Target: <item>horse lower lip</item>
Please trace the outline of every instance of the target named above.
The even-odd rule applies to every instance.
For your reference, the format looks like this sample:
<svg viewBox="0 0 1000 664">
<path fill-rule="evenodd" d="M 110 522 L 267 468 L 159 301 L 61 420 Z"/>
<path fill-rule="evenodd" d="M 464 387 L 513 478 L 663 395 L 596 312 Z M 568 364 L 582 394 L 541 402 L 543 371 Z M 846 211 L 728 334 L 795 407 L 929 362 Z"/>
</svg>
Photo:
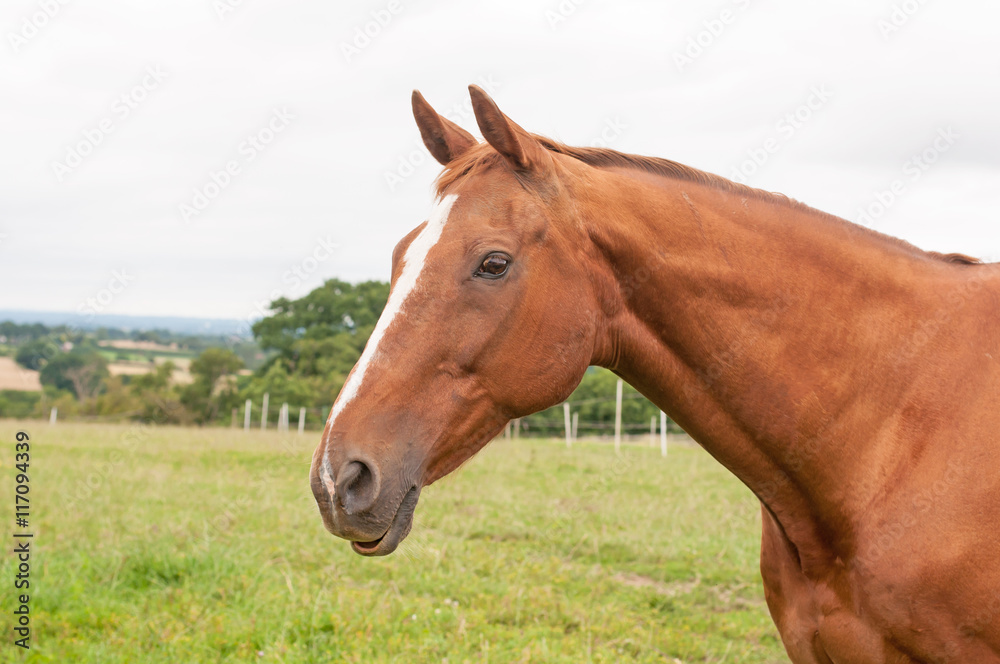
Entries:
<svg viewBox="0 0 1000 664">
<path fill-rule="evenodd" d="M 419 490 L 415 485 L 407 492 L 397 510 L 386 532 L 380 537 L 375 540 L 367 542 L 355 541 L 351 543 L 353 550 L 359 554 L 369 556 L 387 555 L 396 549 L 401 540 L 405 538 L 409 531 L 412 524 L 413 515 L 419 496 Z"/>
<path fill-rule="evenodd" d="M 366 551 L 370 551 L 376 549 L 381 543 L 385 537 L 385 533 L 382 536 L 375 540 L 364 542 L 356 541 L 351 543 L 357 548 Z"/>
</svg>

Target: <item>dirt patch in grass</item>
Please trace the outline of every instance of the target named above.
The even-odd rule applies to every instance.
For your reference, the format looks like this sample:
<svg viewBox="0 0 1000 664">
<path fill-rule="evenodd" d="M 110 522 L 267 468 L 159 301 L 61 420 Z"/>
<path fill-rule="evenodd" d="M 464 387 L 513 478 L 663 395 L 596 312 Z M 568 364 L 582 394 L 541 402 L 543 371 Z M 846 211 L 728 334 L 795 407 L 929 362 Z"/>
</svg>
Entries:
<svg viewBox="0 0 1000 664">
<path fill-rule="evenodd" d="M 668 597 L 674 597 L 690 593 L 702 583 L 699 575 L 690 581 L 667 583 L 643 575 L 622 572 L 615 575 L 612 579 L 624 585 L 637 588 L 648 588 L 659 594 Z"/>
</svg>

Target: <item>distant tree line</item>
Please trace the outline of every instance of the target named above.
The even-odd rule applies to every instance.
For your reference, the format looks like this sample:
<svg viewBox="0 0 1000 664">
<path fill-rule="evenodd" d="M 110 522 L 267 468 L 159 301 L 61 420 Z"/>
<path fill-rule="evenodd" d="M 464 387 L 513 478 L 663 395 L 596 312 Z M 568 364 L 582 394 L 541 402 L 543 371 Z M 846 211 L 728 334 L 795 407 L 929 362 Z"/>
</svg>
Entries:
<svg viewBox="0 0 1000 664">
<path fill-rule="evenodd" d="M 307 410 L 307 423 L 314 428 L 322 426 L 334 399 L 363 350 L 386 303 L 390 284 L 372 280 L 353 284 L 333 278 L 300 299 L 279 298 L 271 303 L 271 314 L 252 325 L 255 344 L 239 339 L 186 337 L 163 331 L 129 332 L 99 330 L 90 334 L 66 328 L 0 323 L 0 332 L 15 349 L 15 359 L 21 366 L 39 371 L 44 393 L 31 396 L 0 391 L 0 416 L 44 416 L 53 405 L 65 416 L 84 416 L 181 424 L 228 424 L 233 411 L 251 399 L 257 420 L 263 395 L 268 394 L 273 414 L 283 402 Z M 175 366 L 170 360 L 154 366 L 149 374 L 112 376 L 108 370 L 107 349 L 96 342 L 119 338 L 181 344 L 198 353 L 189 366 L 191 382 L 178 385 L 173 379 Z M 616 376 L 606 370 L 591 368 L 569 400 L 579 416 L 579 435 L 611 434 L 614 425 Z M 623 421 L 633 431 L 645 428 L 660 411 L 627 384 L 623 401 Z M 554 408 L 522 419 L 522 435 L 561 435 L 564 430 L 562 408 Z M 256 362 L 252 372 L 240 371 L 263 352 L 266 359 Z"/>
<path fill-rule="evenodd" d="M 136 419 L 168 423 L 210 422 L 217 413 L 222 398 L 232 391 L 218 381 L 218 364 L 227 376 L 247 365 L 262 366 L 265 356 L 253 340 L 216 336 L 179 335 L 165 331 L 126 331 L 103 328 L 91 331 L 68 327 L 8 322 L 0 322 L 0 354 L 12 355 L 17 363 L 27 369 L 38 371 L 44 392 L 0 390 L 0 416 L 13 417 L 45 416 L 53 406 L 64 416 L 103 417 L 113 419 Z M 159 351 L 121 349 L 99 345 L 101 341 L 121 339 L 161 343 L 178 357 L 201 352 L 190 364 L 191 385 L 177 385 L 172 380 L 177 367 L 171 360 L 161 364 L 153 362 Z M 109 359 L 150 363 L 151 373 L 131 376 L 112 376 L 108 370 Z M 212 391 L 204 388 L 208 380 L 214 380 Z"/>
</svg>

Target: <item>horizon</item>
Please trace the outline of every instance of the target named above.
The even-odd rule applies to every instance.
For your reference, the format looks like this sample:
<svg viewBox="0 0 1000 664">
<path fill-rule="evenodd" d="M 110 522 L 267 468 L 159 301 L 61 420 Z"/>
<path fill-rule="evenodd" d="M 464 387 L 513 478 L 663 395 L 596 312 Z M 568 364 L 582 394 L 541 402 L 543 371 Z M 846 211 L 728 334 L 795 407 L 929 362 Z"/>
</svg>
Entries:
<svg viewBox="0 0 1000 664">
<path fill-rule="evenodd" d="M 249 328 L 257 319 L 246 321 L 234 318 L 220 318 L 189 316 L 111 314 L 97 314 L 87 316 L 74 312 L 19 309 L 0 309 L 0 323 L 9 322 L 20 325 L 40 324 L 49 328 L 64 326 L 76 331 L 91 332 L 101 329 L 112 329 L 127 333 L 165 330 L 173 333 L 195 336 L 209 336 L 254 338 Z"/>
</svg>

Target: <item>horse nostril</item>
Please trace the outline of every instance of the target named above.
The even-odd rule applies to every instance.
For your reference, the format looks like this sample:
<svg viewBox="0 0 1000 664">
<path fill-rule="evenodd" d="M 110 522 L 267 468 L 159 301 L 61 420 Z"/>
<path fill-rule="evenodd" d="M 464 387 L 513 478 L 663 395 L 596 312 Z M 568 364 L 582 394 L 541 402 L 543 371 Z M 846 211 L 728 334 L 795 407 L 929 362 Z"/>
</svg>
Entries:
<svg viewBox="0 0 1000 664">
<path fill-rule="evenodd" d="M 358 460 L 354 460 L 345 463 L 337 474 L 336 485 L 336 497 L 347 514 L 366 511 L 374 502 L 378 494 L 378 479 L 368 464 Z"/>
</svg>

